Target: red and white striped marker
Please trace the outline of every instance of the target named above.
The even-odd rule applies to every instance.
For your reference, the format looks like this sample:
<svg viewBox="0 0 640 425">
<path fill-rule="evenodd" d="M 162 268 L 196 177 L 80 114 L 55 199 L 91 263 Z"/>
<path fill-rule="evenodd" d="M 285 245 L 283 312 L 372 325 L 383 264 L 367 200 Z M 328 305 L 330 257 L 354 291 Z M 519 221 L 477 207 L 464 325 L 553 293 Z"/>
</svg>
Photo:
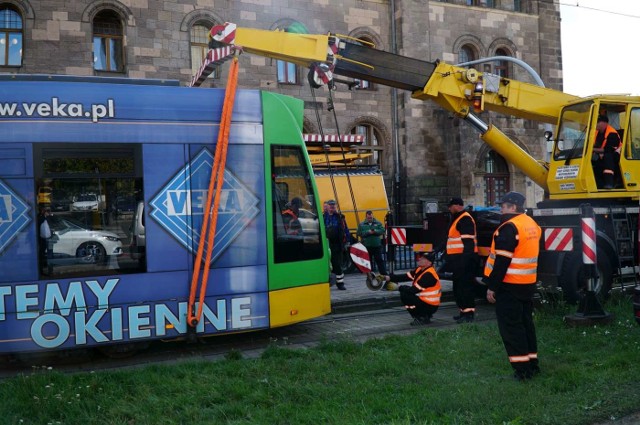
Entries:
<svg viewBox="0 0 640 425">
<path fill-rule="evenodd" d="M 593 265 L 596 264 L 596 240 L 595 219 L 592 217 L 584 217 L 581 219 L 582 231 L 582 240 L 583 262 L 585 264 L 589 264 Z"/>
<path fill-rule="evenodd" d="M 406 229 L 404 228 L 392 228 L 391 231 L 391 243 L 394 245 L 406 245 L 407 238 L 406 237 Z"/>
<path fill-rule="evenodd" d="M 355 266 L 363 273 L 367 274 L 371 272 L 371 266 L 370 257 L 368 252 L 365 246 L 361 243 L 355 243 L 350 248 L 350 256 Z"/>
<path fill-rule="evenodd" d="M 548 228 L 544 230 L 545 250 L 550 251 L 573 251 L 573 230 L 570 228 Z"/>
</svg>

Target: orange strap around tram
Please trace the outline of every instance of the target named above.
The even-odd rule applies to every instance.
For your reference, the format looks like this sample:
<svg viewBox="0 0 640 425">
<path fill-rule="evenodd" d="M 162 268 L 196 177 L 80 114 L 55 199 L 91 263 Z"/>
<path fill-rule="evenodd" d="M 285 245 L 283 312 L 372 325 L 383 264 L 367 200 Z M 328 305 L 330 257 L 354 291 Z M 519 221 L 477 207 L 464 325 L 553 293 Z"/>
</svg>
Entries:
<svg viewBox="0 0 640 425">
<path fill-rule="evenodd" d="M 214 248 L 215 232 L 217 223 L 219 203 L 223 185 L 231 120 L 237 86 L 238 68 L 238 59 L 236 56 L 231 63 L 220 124 L 218 138 L 210 181 L 208 189 L 202 225 L 192 278 L 188 308 L 188 325 L 195 327 L 201 319 L 206 292 L 212 255 Z M 200 287 L 197 313 L 195 309 L 195 299 L 199 281 L 200 271 L 205 244 L 207 248 Z"/>
</svg>

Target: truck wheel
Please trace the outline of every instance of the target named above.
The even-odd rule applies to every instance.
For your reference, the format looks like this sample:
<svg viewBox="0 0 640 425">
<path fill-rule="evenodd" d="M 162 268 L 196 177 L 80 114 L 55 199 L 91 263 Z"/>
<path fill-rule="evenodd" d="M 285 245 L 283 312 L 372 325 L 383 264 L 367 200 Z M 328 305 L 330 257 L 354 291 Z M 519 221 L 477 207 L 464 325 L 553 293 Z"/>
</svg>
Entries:
<svg viewBox="0 0 640 425">
<path fill-rule="evenodd" d="M 587 290 L 587 286 L 588 282 L 585 276 L 582 259 L 582 253 L 578 252 L 573 252 L 565 257 L 560 278 L 560 282 L 563 292 L 564 301 L 570 304 L 576 304 L 583 297 Z M 609 259 L 606 255 L 597 255 L 597 269 L 599 278 L 597 279 L 594 291 L 596 295 L 602 298 L 608 298 L 612 285 L 612 268 Z"/>
</svg>

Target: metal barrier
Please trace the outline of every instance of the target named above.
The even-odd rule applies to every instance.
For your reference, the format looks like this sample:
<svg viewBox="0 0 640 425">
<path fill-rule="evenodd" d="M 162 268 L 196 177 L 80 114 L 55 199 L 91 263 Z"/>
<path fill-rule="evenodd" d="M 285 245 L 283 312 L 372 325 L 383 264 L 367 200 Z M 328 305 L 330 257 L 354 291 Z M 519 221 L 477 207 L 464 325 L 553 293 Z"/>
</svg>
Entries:
<svg viewBox="0 0 640 425">
<path fill-rule="evenodd" d="M 390 246 L 386 248 L 393 251 L 391 252 L 387 251 L 383 252 L 383 258 L 389 271 L 412 269 L 417 267 L 415 255 L 412 246 Z"/>
</svg>

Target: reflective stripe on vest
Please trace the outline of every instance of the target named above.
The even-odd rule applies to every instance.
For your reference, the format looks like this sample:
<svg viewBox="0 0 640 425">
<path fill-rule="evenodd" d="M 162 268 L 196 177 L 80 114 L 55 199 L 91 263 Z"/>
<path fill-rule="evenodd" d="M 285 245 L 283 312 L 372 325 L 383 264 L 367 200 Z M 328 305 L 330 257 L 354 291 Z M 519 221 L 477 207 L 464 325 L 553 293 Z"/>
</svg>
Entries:
<svg viewBox="0 0 640 425">
<path fill-rule="evenodd" d="M 430 305 L 436 306 L 440 305 L 441 290 L 441 286 L 439 278 L 434 268 L 433 267 L 429 267 L 421 271 L 421 268 L 416 269 L 416 276 L 413 282 L 413 286 L 417 288 L 420 292 L 416 295 L 420 298 L 420 300 Z M 425 273 L 430 273 L 436 281 L 436 285 L 426 288 L 421 287 L 418 283 L 420 279 Z M 410 272 L 406 275 L 411 276 L 413 275 Z"/>
<path fill-rule="evenodd" d="M 537 277 L 537 268 L 539 249 L 539 242 L 541 235 L 541 229 L 533 219 L 525 214 L 519 214 L 502 224 L 494 233 L 491 248 L 491 252 L 487 260 L 484 271 L 484 276 L 489 276 L 493 268 L 497 254 L 511 259 L 511 261 L 502 282 L 514 284 L 527 284 L 536 283 Z M 495 235 L 499 232 L 500 228 L 508 223 L 512 223 L 516 228 L 518 232 L 517 236 L 518 244 L 513 252 L 495 249 Z"/>
<path fill-rule="evenodd" d="M 463 239 L 473 239 L 474 245 L 474 252 L 478 253 L 476 236 L 467 234 L 463 235 L 462 236 L 456 227 L 461 218 L 467 216 L 471 219 L 473 223 L 475 229 L 475 222 L 472 216 L 468 212 L 464 212 L 457 217 L 451 225 L 449 229 L 447 242 L 446 249 L 446 254 L 462 254 L 464 249 Z"/>
</svg>

